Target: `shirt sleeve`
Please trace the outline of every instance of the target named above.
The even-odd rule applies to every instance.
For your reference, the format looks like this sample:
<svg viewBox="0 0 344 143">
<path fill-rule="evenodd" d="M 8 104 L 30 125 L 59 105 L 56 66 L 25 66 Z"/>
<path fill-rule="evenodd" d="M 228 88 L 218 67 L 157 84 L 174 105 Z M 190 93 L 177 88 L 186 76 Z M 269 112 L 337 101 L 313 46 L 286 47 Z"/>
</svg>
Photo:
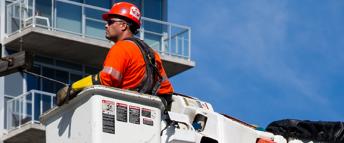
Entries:
<svg viewBox="0 0 344 143">
<path fill-rule="evenodd" d="M 155 52 L 155 56 L 157 64 L 158 69 L 162 77 L 161 86 L 159 90 L 158 89 L 158 94 L 172 94 L 174 91 L 173 87 L 171 83 L 168 78 L 163 66 L 162 62 L 159 55 L 156 53 Z"/>
<path fill-rule="evenodd" d="M 101 84 L 103 85 L 115 87 L 121 87 L 123 74 L 125 72 L 125 68 L 127 67 L 129 59 L 129 56 L 125 49 L 126 48 L 126 44 L 123 42 L 118 42 L 112 47 L 111 48 L 108 53 L 104 62 L 102 71 L 100 73 Z"/>
</svg>

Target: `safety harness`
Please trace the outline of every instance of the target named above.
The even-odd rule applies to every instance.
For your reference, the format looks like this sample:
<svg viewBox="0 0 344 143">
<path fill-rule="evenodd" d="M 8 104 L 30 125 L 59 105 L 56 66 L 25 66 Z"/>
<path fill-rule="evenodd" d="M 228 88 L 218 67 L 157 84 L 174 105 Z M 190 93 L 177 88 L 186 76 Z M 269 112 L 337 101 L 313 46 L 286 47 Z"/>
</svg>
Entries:
<svg viewBox="0 0 344 143">
<path fill-rule="evenodd" d="M 146 71 L 143 79 L 139 85 L 135 88 L 131 90 L 134 90 L 140 92 L 138 93 L 143 93 L 147 94 L 156 95 L 159 89 L 160 89 L 161 83 L 163 79 L 157 67 L 157 65 L 155 59 L 155 55 L 153 49 L 150 47 L 143 41 L 139 39 L 134 37 L 130 37 L 123 40 L 128 40 L 134 42 L 139 48 L 143 56 L 145 63 L 146 67 Z"/>
</svg>

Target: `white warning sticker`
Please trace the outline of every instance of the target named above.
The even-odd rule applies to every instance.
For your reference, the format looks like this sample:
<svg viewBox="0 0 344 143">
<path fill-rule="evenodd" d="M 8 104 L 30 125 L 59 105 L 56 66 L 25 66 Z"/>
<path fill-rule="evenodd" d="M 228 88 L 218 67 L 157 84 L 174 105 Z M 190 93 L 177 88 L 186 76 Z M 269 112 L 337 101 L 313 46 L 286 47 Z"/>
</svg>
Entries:
<svg viewBox="0 0 344 143">
<path fill-rule="evenodd" d="M 107 100 L 102 100 L 102 113 L 113 115 L 115 115 L 115 109 L 116 107 L 115 102 Z"/>
</svg>

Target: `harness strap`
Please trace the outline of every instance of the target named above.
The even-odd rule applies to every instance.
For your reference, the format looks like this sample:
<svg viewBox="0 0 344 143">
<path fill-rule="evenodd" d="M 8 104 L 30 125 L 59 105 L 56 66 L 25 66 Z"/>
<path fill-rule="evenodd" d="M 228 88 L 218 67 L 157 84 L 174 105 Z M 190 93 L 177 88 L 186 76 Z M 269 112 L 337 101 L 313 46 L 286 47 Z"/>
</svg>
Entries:
<svg viewBox="0 0 344 143">
<path fill-rule="evenodd" d="M 137 38 L 133 37 L 129 38 L 127 38 L 123 40 L 128 40 L 134 42 L 139 48 L 143 56 L 145 62 L 146 68 L 146 70 L 144 78 L 139 85 L 136 88 L 132 89 L 141 93 L 146 93 L 154 95 L 156 95 L 158 91 L 160 88 L 162 80 L 162 76 L 161 76 L 156 64 L 155 57 L 153 49 L 148 46 L 145 42 Z"/>
</svg>

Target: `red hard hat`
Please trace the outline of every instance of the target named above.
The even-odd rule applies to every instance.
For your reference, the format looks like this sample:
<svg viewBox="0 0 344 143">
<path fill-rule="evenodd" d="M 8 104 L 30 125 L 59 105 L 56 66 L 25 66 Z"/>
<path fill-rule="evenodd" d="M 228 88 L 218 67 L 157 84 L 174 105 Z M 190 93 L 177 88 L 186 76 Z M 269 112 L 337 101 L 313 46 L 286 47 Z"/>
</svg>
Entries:
<svg viewBox="0 0 344 143">
<path fill-rule="evenodd" d="M 141 16 L 141 13 L 139 9 L 133 4 L 126 2 L 118 2 L 113 5 L 109 12 L 102 15 L 103 20 L 107 20 L 109 19 L 111 15 L 116 15 L 120 16 L 125 17 L 133 21 L 134 23 L 135 25 L 136 23 L 139 28 L 141 24 L 140 20 Z"/>
</svg>

